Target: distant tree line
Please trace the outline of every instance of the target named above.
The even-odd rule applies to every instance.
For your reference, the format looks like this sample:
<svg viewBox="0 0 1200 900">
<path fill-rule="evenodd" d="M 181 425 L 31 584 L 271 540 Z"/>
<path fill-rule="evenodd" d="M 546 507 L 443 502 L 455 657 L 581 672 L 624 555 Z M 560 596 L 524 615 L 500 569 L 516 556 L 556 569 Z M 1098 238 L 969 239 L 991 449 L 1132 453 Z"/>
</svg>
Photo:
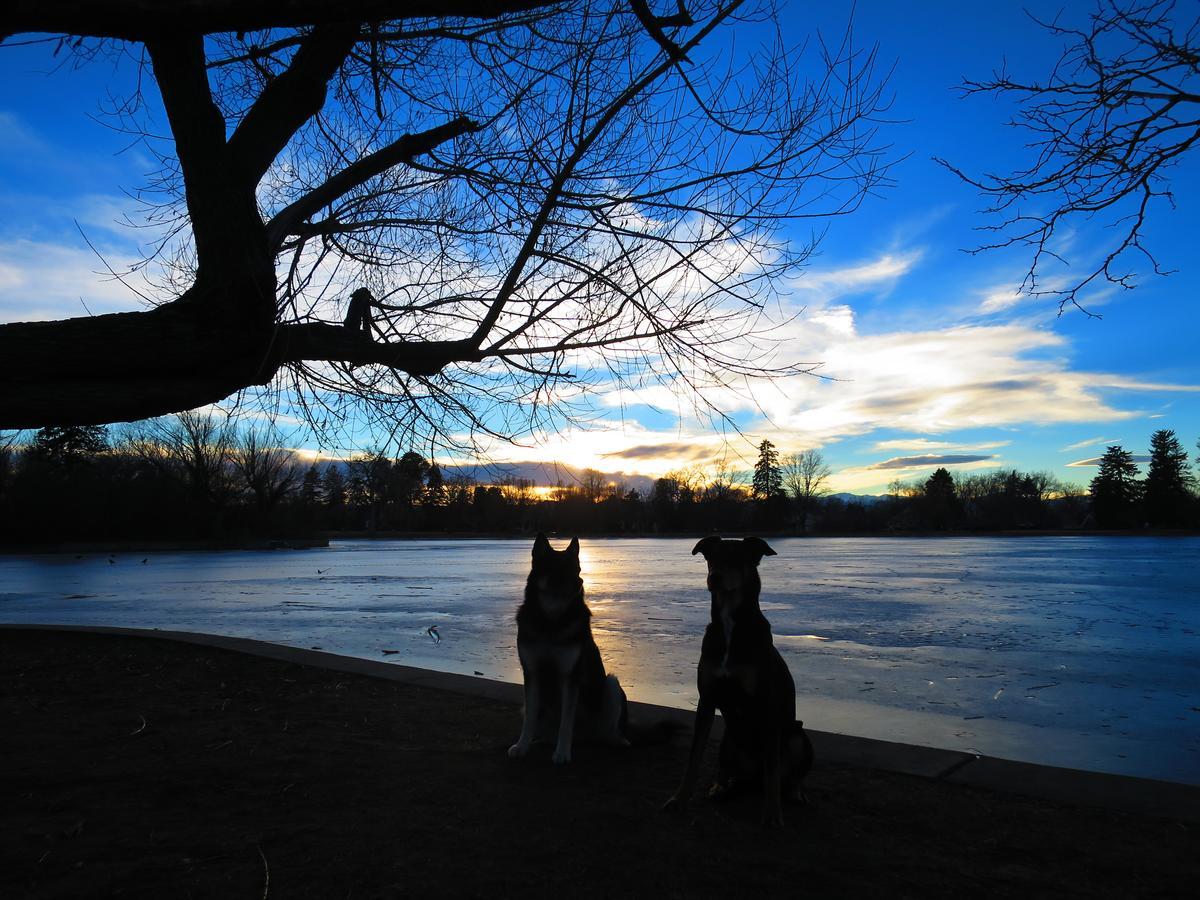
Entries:
<svg viewBox="0 0 1200 900">
<path fill-rule="evenodd" d="M 922 483 L 893 483 L 889 497 L 894 510 L 888 527 L 899 530 L 942 530 L 1102 529 L 1115 530 L 1200 528 L 1200 502 L 1186 452 L 1173 431 L 1160 429 L 1152 434 L 1148 470 L 1142 479 L 1132 453 L 1117 445 L 1109 446 L 1099 461 L 1098 470 L 1086 493 L 1076 485 L 1063 483 L 1047 472 L 1023 474 L 1014 470 L 956 475 L 941 467 Z"/>
<path fill-rule="evenodd" d="M 437 463 L 412 450 L 396 458 L 374 450 L 347 460 L 306 461 L 279 446 L 278 436 L 267 430 L 238 428 L 218 416 L 192 412 L 135 424 L 112 436 L 104 427 L 44 428 L 27 444 L 0 443 L 0 539 L 9 544 L 54 544 L 72 541 L 236 540 L 247 538 L 298 538 L 320 533 L 530 533 L 540 530 L 577 534 L 699 533 L 715 531 L 814 534 L 1085 529 L 1194 528 L 1200 526 L 1200 507 L 1187 455 L 1172 431 L 1154 433 L 1147 477 L 1140 479 L 1132 455 L 1118 446 L 1107 448 L 1088 492 L 1043 472 L 997 471 L 954 475 L 942 467 L 921 482 L 895 482 L 883 498 L 830 497 L 831 470 L 816 449 L 781 456 L 769 440 L 763 442 L 749 478 L 726 465 L 678 470 L 655 480 L 649 492 L 608 481 L 598 472 L 586 469 L 577 482 L 545 488 L 516 477 L 486 483 L 458 472 L 445 474 Z"/>
</svg>

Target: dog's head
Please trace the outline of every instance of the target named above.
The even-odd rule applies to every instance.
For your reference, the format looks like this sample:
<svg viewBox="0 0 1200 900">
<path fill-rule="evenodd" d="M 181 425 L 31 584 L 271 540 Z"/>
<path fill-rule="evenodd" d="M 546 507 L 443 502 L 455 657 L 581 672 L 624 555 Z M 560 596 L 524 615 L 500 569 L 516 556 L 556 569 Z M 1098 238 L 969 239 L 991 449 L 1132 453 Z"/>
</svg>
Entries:
<svg viewBox="0 0 1200 900">
<path fill-rule="evenodd" d="M 731 613 L 748 600 L 756 604 L 761 587 L 757 569 L 763 557 L 778 555 L 762 538 L 750 537 L 739 540 L 725 540 L 713 535 L 698 541 L 691 555 L 702 554 L 707 562 L 708 570 L 707 582 L 715 604 L 720 604 Z"/>
<path fill-rule="evenodd" d="M 579 556 L 580 546 L 577 538 L 573 538 L 565 550 L 558 551 L 553 548 L 544 533 L 538 533 L 532 551 L 532 566 L 527 585 L 527 599 L 534 599 L 546 614 L 553 616 L 560 614 L 573 604 L 582 601 L 583 589 Z"/>
</svg>

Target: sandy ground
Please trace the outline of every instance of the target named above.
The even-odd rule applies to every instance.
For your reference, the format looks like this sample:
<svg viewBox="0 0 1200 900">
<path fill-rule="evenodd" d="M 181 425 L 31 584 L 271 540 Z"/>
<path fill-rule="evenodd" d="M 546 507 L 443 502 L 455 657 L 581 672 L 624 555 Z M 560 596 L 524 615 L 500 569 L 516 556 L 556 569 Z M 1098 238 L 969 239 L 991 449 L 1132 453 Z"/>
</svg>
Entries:
<svg viewBox="0 0 1200 900">
<path fill-rule="evenodd" d="M 760 799 L 750 796 L 720 806 L 698 799 L 678 818 L 659 812 L 681 775 L 687 734 L 665 744 L 624 750 L 581 747 L 569 767 L 551 766 L 546 747 L 519 763 L 504 754 L 519 729 L 519 709 L 499 702 L 147 638 L 0 631 L 0 897 L 303 897 L 328 898 L 464 896 L 683 897 L 1190 896 L 1200 878 L 1200 829 L 1193 825 L 1079 808 L 888 773 L 818 763 L 809 781 L 810 805 L 788 809 L 786 828 L 768 831 L 759 826 Z"/>
</svg>

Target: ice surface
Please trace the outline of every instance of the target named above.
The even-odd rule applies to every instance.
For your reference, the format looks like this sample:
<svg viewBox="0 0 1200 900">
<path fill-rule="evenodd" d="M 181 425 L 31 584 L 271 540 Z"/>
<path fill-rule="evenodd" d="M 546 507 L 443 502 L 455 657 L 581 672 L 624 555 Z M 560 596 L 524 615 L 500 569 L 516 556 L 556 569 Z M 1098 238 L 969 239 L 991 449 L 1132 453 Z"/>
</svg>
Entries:
<svg viewBox="0 0 1200 900">
<path fill-rule="evenodd" d="M 798 714 L 815 728 L 1024 760 L 1200 783 L 1200 538 L 991 537 L 930 539 L 870 538 L 772 540 L 778 556 L 764 559 L 762 605 L 796 681 Z M 530 541 L 360 541 L 301 551 L 183 553 L 65 556 L 0 556 L 0 621 L 97 624 L 223 633 L 437 669 L 519 682 L 513 617 L 528 569 Z M 695 705 L 694 669 L 709 610 L 702 558 L 691 556 L 692 539 L 583 540 L 582 560 L 597 642 L 632 698 L 683 707 Z M 426 632 L 437 624 L 440 644 Z"/>
</svg>

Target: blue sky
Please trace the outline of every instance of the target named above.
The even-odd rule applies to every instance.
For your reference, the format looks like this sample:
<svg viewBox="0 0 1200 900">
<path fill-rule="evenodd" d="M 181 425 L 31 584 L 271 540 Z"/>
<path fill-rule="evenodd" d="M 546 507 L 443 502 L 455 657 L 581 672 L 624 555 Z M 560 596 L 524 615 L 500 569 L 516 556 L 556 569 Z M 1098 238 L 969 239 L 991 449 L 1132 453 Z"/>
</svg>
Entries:
<svg viewBox="0 0 1200 900">
<path fill-rule="evenodd" d="M 892 186 L 853 215 L 833 222 L 807 272 L 791 288 L 787 311 L 803 310 L 786 335 L 789 358 L 821 363 L 830 380 L 794 379 L 759 390 L 756 405 L 734 409 L 746 440 L 734 438 L 729 459 L 736 468 L 753 459 L 753 443 L 767 437 L 785 451 L 817 446 L 834 470 L 834 489 L 878 494 L 894 479 L 924 478 L 939 463 L 959 472 L 1006 467 L 1050 472 L 1085 485 L 1095 469 L 1071 464 L 1096 457 L 1113 441 L 1143 455 L 1154 429 L 1173 428 L 1193 454 L 1200 434 L 1200 365 L 1193 347 L 1200 332 L 1200 266 L 1195 249 L 1200 228 L 1200 150 L 1172 172 L 1178 209 L 1158 205 L 1146 239 L 1172 277 L 1144 276 L 1135 291 L 1104 291 L 1089 300 L 1100 320 L 1070 312 L 1058 318 L 1053 302 L 1014 296 L 1029 258 L 1019 249 L 973 256 L 961 251 L 979 242 L 981 197 L 932 160 L 943 156 L 969 172 L 1008 171 L 1021 164 L 1022 135 L 1004 125 L 1012 109 L 991 98 L 960 99 L 953 89 L 964 77 L 985 77 L 1004 62 L 1014 75 L 1043 76 L 1060 48 L 1028 19 L 1019 3 L 988 4 L 858 2 L 855 13 L 856 41 L 879 44 L 881 61 L 893 63 L 894 123 L 885 134 L 899 158 Z M 80 231 L 117 266 L 135 259 L 137 235 L 113 223 L 135 207 L 128 196 L 154 167 L 143 148 L 91 118 L 130 86 L 131 73 L 107 63 L 46 74 L 56 64 L 46 47 L 0 48 L 0 76 L 8 87 L 0 103 L 0 321 L 50 318 L 140 308 L 135 295 L 105 275 Z M 671 421 L 634 404 L 594 434 L 553 436 L 535 448 L 492 448 L 495 459 L 560 461 L 607 471 L 653 475 L 717 457 L 722 439 L 693 421 Z M 834 2 L 820 8 L 792 2 L 784 18 L 796 39 L 817 26 L 839 33 L 850 5 Z M 1061 249 L 1079 268 L 1091 262 L 1109 234 L 1099 219 L 1067 234 Z M 1031 3 L 1032 12 L 1083 19 L 1091 3 Z M 342 451 L 371 443 L 369 435 L 347 436 Z M 296 444 L 316 447 L 311 439 L 297 433 Z"/>
</svg>

